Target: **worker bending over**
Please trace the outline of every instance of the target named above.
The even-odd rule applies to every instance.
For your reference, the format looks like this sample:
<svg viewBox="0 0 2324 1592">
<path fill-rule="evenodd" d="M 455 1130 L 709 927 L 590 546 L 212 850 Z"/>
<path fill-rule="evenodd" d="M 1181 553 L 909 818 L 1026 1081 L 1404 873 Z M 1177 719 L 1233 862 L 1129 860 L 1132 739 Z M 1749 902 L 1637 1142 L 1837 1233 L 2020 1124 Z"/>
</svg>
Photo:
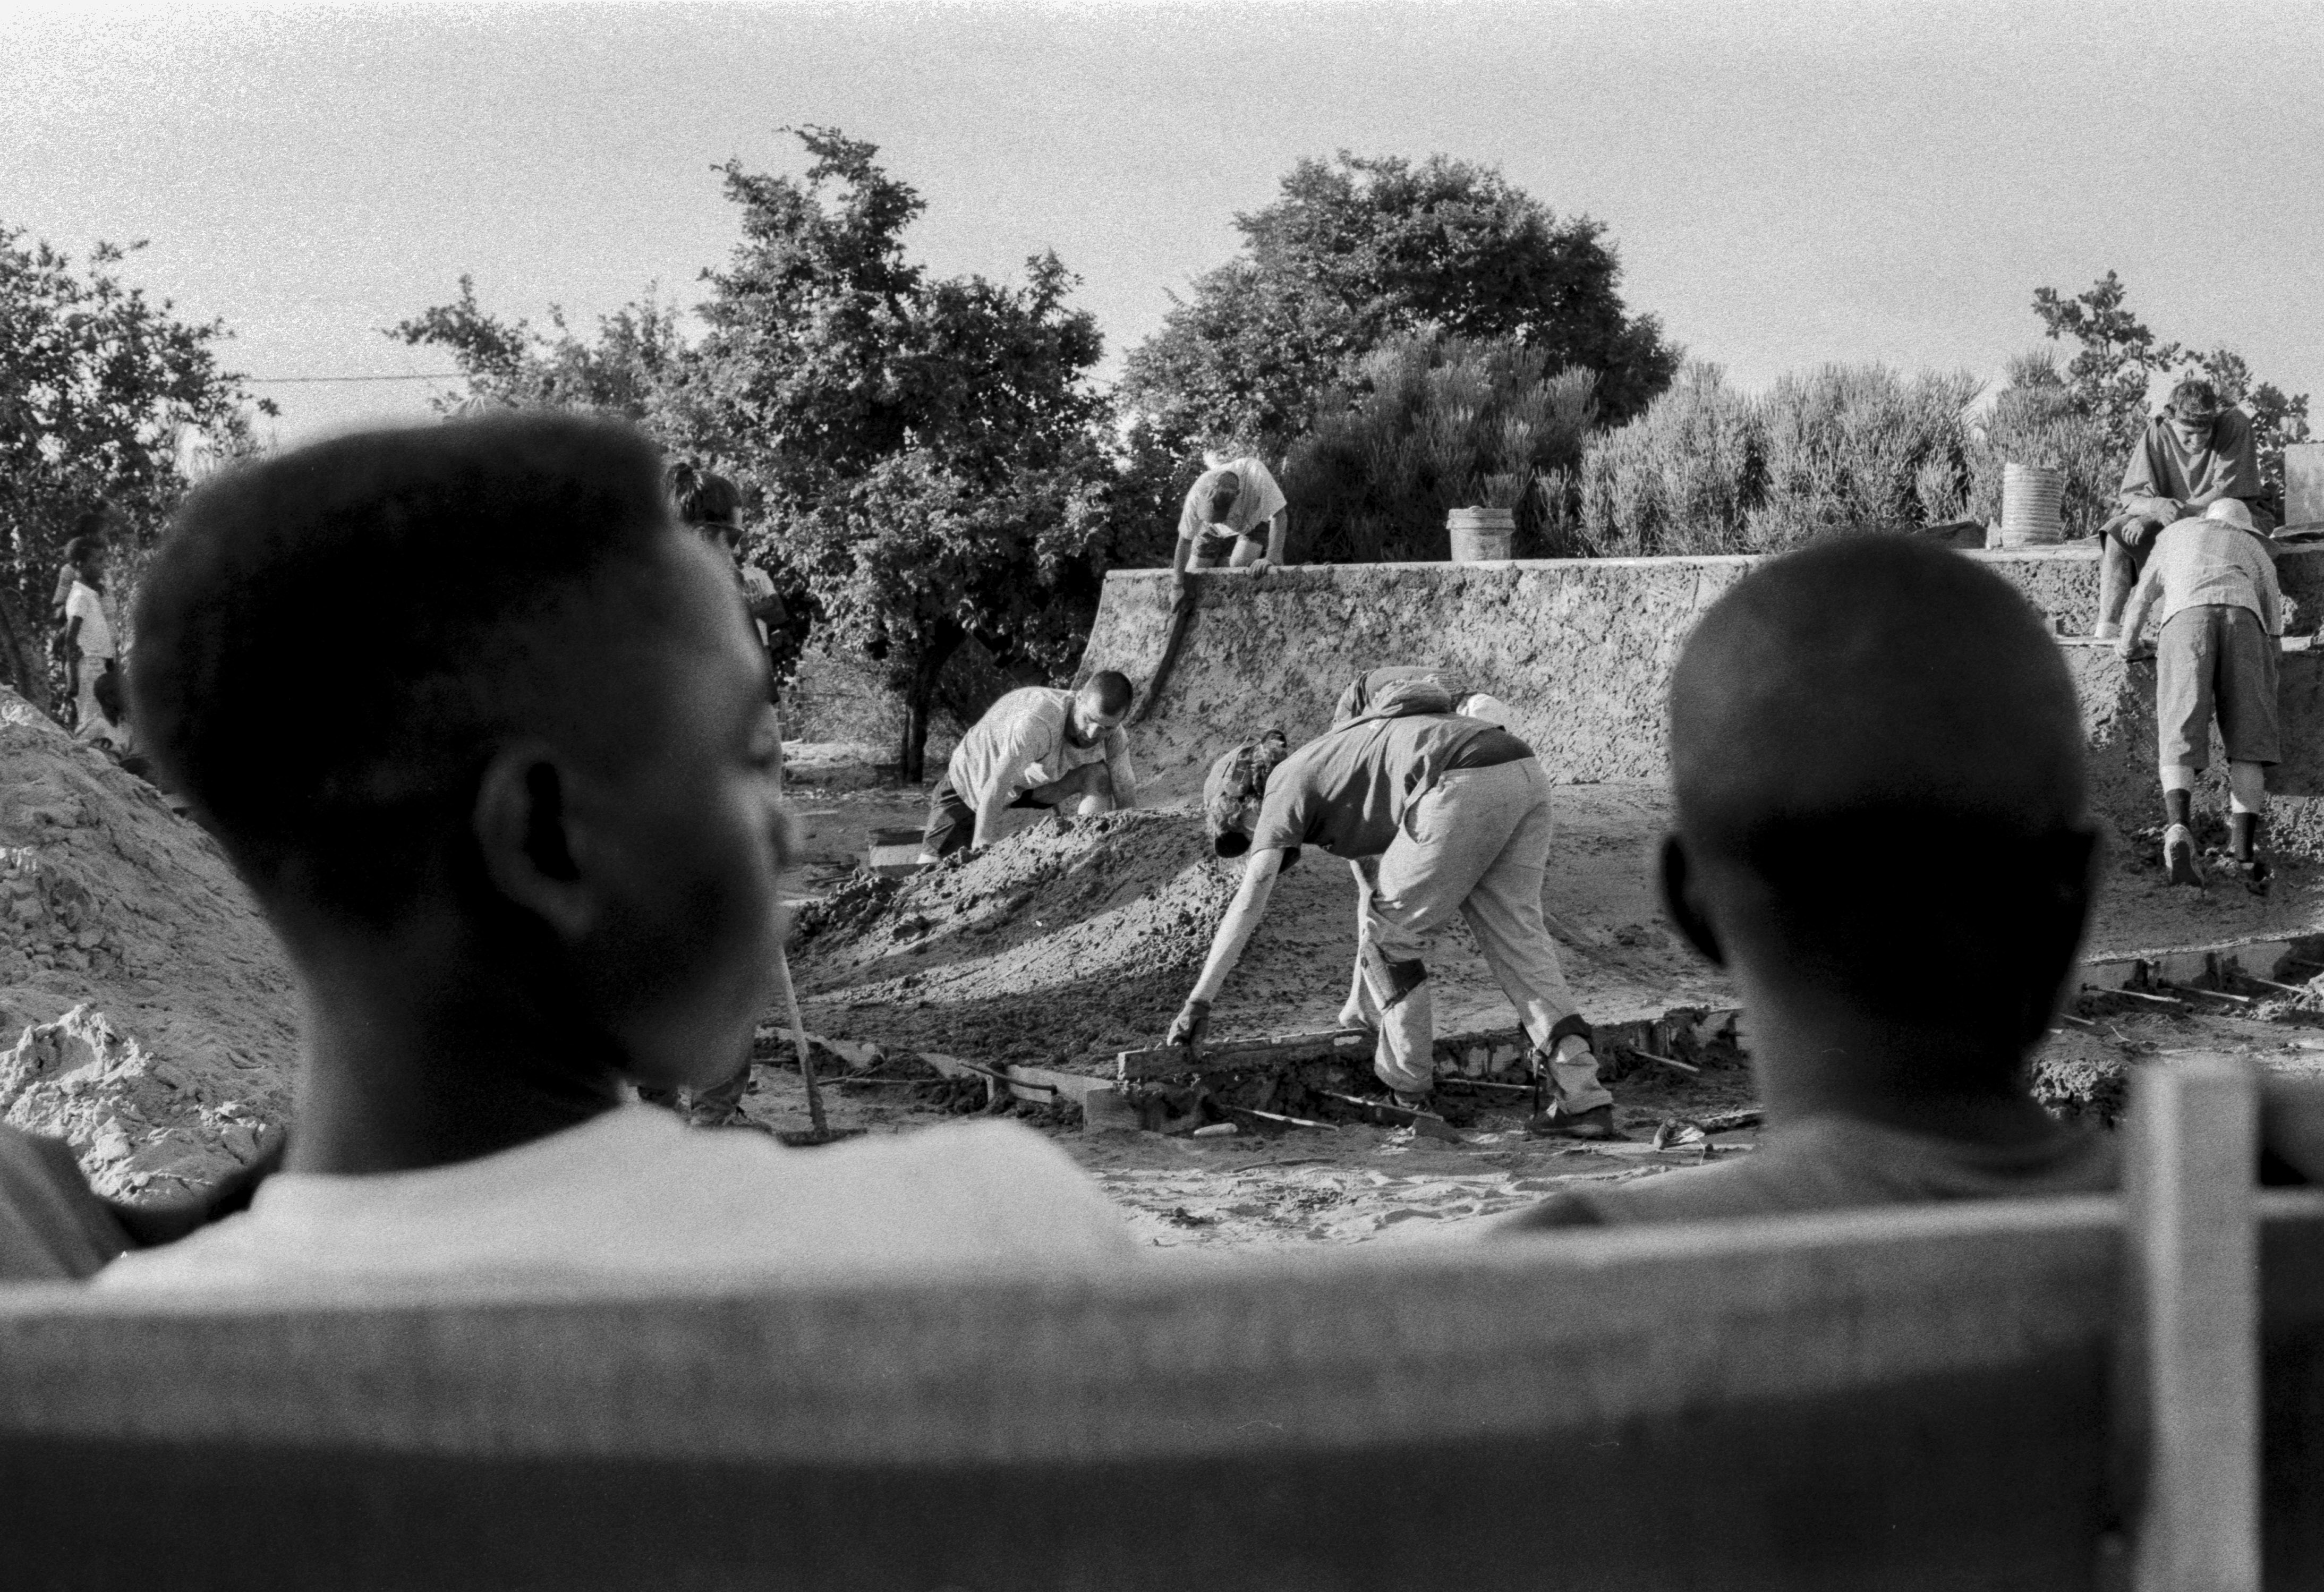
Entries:
<svg viewBox="0 0 2324 1592">
<path fill-rule="evenodd" d="M 1094 675 L 1076 691 L 1036 686 L 1011 691 L 994 704 L 960 741 L 932 797 L 919 861 L 929 864 L 960 851 L 989 845 L 1000 836 L 1002 814 L 1011 808 L 1056 809 L 1068 805 L 1082 815 L 1136 806 L 1136 783 L 1121 724 L 1129 713 L 1134 693 L 1126 676 L 1109 669 Z"/>
<path fill-rule="evenodd" d="M 1462 716 L 1479 719 L 1505 730 L 1512 728 L 1514 714 L 1508 704 L 1493 695 L 1471 689 L 1456 670 L 1425 666 L 1384 666 L 1359 675 L 1342 694 L 1334 708 L 1332 722 L 1335 728 L 1364 714 L 1378 694 L 1399 681 L 1427 681 L 1443 688 L 1452 700 L 1452 712 Z"/>
<path fill-rule="evenodd" d="M 2193 784 L 2208 762 L 2211 722 L 2216 715 L 2229 763 L 2232 866 L 2254 892 L 2264 892 L 2271 870 L 2259 851 L 2266 799 L 2264 768 L 2280 760 L 2278 681 L 2282 603 L 2274 563 L 2244 502 L 2228 498 L 2216 502 L 2200 517 L 2178 520 L 2162 532 L 2125 616 L 2116 650 L 2126 663 L 2142 655 L 2140 635 L 2150 611 L 2160 611 L 2155 698 L 2159 772 L 2166 814 L 2163 860 L 2172 884 L 2201 884 L 2190 824 Z"/>
<path fill-rule="evenodd" d="M 1536 1133 L 1613 1138 L 1612 1097 L 1600 1082 L 1590 1026 L 1576 1012 L 1544 919 L 1540 896 L 1551 836 L 1550 781 L 1528 746 L 1499 727 L 1452 713 L 1450 695 L 1433 680 L 1394 681 L 1372 695 L 1363 713 L 1268 767 L 1240 747 L 1214 764 L 1205 808 L 1217 852 L 1248 856 L 1240 886 L 1216 933 L 1202 974 L 1169 1031 L 1168 1044 L 1200 1044 L 1215 998 L 1260 920 L 1278 874 L 1309 844 L 1351 861 L 1378 858 L 1377 883 L 1367 883 L 1360 953 L 1360 1017 L 1379 1033 L 1374 1071 L 1407 1105 L 1425 1101 L 1434 1087 L 1433 1005 L 1423 953 L 1431 936 L 1459 913 L 1468 923 L 1536 1049 L 1536 1066 L 1554 1091 L 1552 1105 L 1527 1125 Z"/>
<path fill-rule="evenodd" d="M 1177 574 L 1213 567 L 1223 561 L 1231 567 L 1259 573 L 1282 563 L 1288 514 L 1285 496 L 1267 466 L 1255 456 L 1241 456 L 1206 470 L 1190 488 L 1183 506 L 1173 569 Z"/>
</svg>

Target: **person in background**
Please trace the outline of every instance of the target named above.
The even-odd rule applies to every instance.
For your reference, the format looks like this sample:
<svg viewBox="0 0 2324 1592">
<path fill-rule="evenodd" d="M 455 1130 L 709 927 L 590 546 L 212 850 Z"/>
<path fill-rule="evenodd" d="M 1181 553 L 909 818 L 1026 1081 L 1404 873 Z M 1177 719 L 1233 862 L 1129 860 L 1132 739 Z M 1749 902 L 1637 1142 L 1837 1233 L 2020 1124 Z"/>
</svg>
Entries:
<svg viewBox="0 0 2324 1592">
<path fill-rule="evenodd" d="M 712 539 L 725 554 L 733 568 L 763 652 L 770 649 L 770 628 L 787 623 L 788 611 L 766 570 L 743 557 L 740 490 L 727 478 L 681 461 L 669 466 L 667 483 L 679 520 Z M 770 702 L 779 702 L 773 691 L 770 664 Z"/>
<path fill-rule="evenodd" d="M 2196 778 L 2208 764 L 2212 722 L 2217 719 L 2227 759 L 2230 793 L 2230 866 L 2254 893 L 2265 893 L 2272 873 L 2260 848 L 2267 801 L 2265 769 L 2281 760 L 2278 692 L 2282 603 L 2273 559 L 2241 499 L 2216 500 L 2201 516 L 2176 521 L 2161 533 L 2126 611 L 2116 647 L 2126 664 L 2145 655 L 2140 635 L 2152 611 L 2160 622 L 2155 695 L 2159 774 L 2165 810 L 2163 860 L 2172 883 L 2200 886 L 2203 879 L 2190 827 Z"/>
<path fill-rule="evenodd" d="M 1101 670 L 1074 691 L 1037 686 L 1020 688 L 1002 695 L 958 741 L 944 776 L 933 788 L 919 860 L 927 866 L 962 851 L 986 847 L 1000 838 L 1003 814 L 1011 808 L 1065 809 L 1082 816 L 1137 806 L 1137 785 L 1121 725 L 1132 703 L 1132 688 L 1124 675 Z"/>
<path fill-rule="evenodd" d="M 1257 456 L 1242 456 L 1211 465 L 1195 481 L 1184 501 L 1173 569 L 1177 573 L 1212 568 L 1221 564 L 1257 575 L 1282 564 L 1287 520 L 1286 500 L 1271 473 Z"/>
<path fill-rule="evenodd" d="M 2154 539 L 2164 527 L 2203 513 L 2215 502 L 2234 499 L 2244 503 L 2256 534 L 2265 538 L 2276 524 L 2266 506 L 2251 421 L 2236 409 L 2223 406 L 2212 383 L 2191 377 L 2175 384 L 2163 413 L 2150 421 L 2125 468 L 2118 511 L 2101 527 L 2101 589 L 2097 639 L 2115 640 L 2133 586 L 2145 565 Z"/>
<path fill-rule="evenodd" d="M 96 682 L 116 667 L 115 635 L 103 596 L 107 549 L 102 541 L 78 538 L 68 546 L 67 557 L 76 575 L 65 602 L 62 645 L 67 665 L 68 696 L 75 704 L 75 727 L 93 722 L 102 715 L 95 696 Z"/>
</svg>

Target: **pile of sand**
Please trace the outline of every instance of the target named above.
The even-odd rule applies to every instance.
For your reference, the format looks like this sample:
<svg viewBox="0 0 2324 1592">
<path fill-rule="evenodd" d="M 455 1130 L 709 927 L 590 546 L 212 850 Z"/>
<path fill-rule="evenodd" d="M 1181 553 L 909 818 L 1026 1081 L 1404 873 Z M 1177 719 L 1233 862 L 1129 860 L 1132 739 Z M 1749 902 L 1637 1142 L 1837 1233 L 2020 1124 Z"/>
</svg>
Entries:
<svg viewBox="0 0 2324 1592">
<path fill-rule="evenodd" d="M 262 1127 L 285 1119 L 295 1055 L 292 985 L 281 951 L 212 839 L 168 808 L 159 794 L 0 688 L 0 1123 L 69 1140 L 99 1191 L 116 1197 L 165 1197 L 206 1183 L 250 1156 Z"/>
<path fill-rule="evenodd" d="M 918 1049 L 1014 1062 L 1054 1063 L 1156 1041 L 1184 998 L 1236 885 L 1240 867 L 1214 858 L 1196 819 L 1185 813 L 1131 811 L 1077 820 L 1052 817 L 981 852 L 899 881 L 858 877 L 800 914 L 792 958 L 802 992 L 825 1031 Z"/>
</svg>

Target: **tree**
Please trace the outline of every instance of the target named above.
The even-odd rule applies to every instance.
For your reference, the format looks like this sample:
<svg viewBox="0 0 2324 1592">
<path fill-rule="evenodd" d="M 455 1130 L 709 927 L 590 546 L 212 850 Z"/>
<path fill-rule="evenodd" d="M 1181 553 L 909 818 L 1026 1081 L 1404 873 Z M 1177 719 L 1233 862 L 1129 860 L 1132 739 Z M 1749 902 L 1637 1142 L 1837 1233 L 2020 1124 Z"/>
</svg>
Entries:
<svg viewBox="0 0 2324 1592">
<path fill-rule="evenodd" d="M 1629 315 L 1618 293 L 1619 264 L 1600 223 L 1581 216 L 1563 220 L 1492 169 L 1434 154 L 1416 165 L 1397 157 L 1361 158 L 1342 151 L 1333 162 L 1303 160 L 1286 179 L 1275 204 L 1236 218 L 1245 244 L 1240 257 L 1196 280 L 1191 299 L 1176 300 L 1161 331 L 1130 355 L 1122 392 L 1169 435 L 1278 453 L 1318 419 L 1317 400 L 1327 390 L 1354 383 L 1358 361 L 1396 336 L 1431 328 L 1464 339 L 1508 338 L 1541 354 L 1550 370 L 1578 366 L 1596 373 L 1599 410 L 1615 424 L 1632 417 L 1672 382 L 1682 353 L 1665 343 L 1655 317 Z"/>
<path fill-rule="evenodd" d="M 482 405 L 569 409 L 649 422 L 655 411 L 658 394 L 686 356 L 676 308 L 660 303 L 654 290 L 599 322 L 597 340 L 586 343 L 571 332 L 560 307 L 549 308 L 554 337 L 536 332 L 527 321 L 502 322 L 476 302 L 472 276 L 463 273 L 455 302 L 429 308 L 387 330 L 385 335 L 408 345 L 438 347 L 453 358 L 468 387 L 466 397 L 439 397 L 434 404 L 440 413 L 458 413 Z"/>
<path fill-rule="evenodd" d="M 902 235 L 924 207 L 917 193 L 877 165 L 875 146 L 824 127 L 796 131 L 812 162 L 798 179 L 724 166 L 727 196 L 742 208 L 742 238 L 701 311 L 709 327 L 680 382 L 663 392 L 663 424 L 751 482 L 764 505 L 764 534 L 797 566 L 836 640 L 878 660 L 907 707 L 899 758 L 906 778 L 920 778 L 936 676 L 964 638 L 974 634 L 1001 662 L 1062 667 L 1093 611 L 1099 581 L 1123 526 L 1126 477 L 1103 444 L 1110 410 L 1088 380 L 1102 349 L 1093 317 L 1065 303 L 1077 280 L 1049 253 L 1030 258 L 1021 287 L 970 276 L 936 280 L 905 256 Z"/>
<path fill-rule="evenodd" d="M 157 302 L 122 282 L 115 268 L 144 244 L 98 244 L 82 270 L 44 241 L 26 245 L 23 230 L 0 227 L 0 678 L 44 708 L 51 694 L 34 627 L 44 624 L 64 547 L 85 515 L 101 513 L 112 530 L 119 566 L 128 566 L 152 540 L 185 489 L 198 452 L 231 456 L 252 448 L 249 400 L 238 375 L 219 370 L 215 345 L 228 335 L 221 323 L 180 321 L 167 299 Z M 273 415 L 273 404 L 259 400 L 256 410 Z"/>
</svg>

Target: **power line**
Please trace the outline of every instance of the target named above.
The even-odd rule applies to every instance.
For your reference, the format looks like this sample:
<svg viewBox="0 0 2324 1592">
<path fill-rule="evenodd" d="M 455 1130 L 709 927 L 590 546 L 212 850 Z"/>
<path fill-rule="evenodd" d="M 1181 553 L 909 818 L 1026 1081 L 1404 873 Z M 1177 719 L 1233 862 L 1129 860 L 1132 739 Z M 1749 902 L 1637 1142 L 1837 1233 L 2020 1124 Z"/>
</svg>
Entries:
<svg viewBox="0 0 2324 1592">
<path fill-rule="evenodd" d="M 418 373 L 402 374 L 268 376 L 264 377 L 244 376 L 237 379 L 248 384 L 284 384 L 373 382 L 452 380 L 463 379 L 463 372 Z"/>
</svg>

